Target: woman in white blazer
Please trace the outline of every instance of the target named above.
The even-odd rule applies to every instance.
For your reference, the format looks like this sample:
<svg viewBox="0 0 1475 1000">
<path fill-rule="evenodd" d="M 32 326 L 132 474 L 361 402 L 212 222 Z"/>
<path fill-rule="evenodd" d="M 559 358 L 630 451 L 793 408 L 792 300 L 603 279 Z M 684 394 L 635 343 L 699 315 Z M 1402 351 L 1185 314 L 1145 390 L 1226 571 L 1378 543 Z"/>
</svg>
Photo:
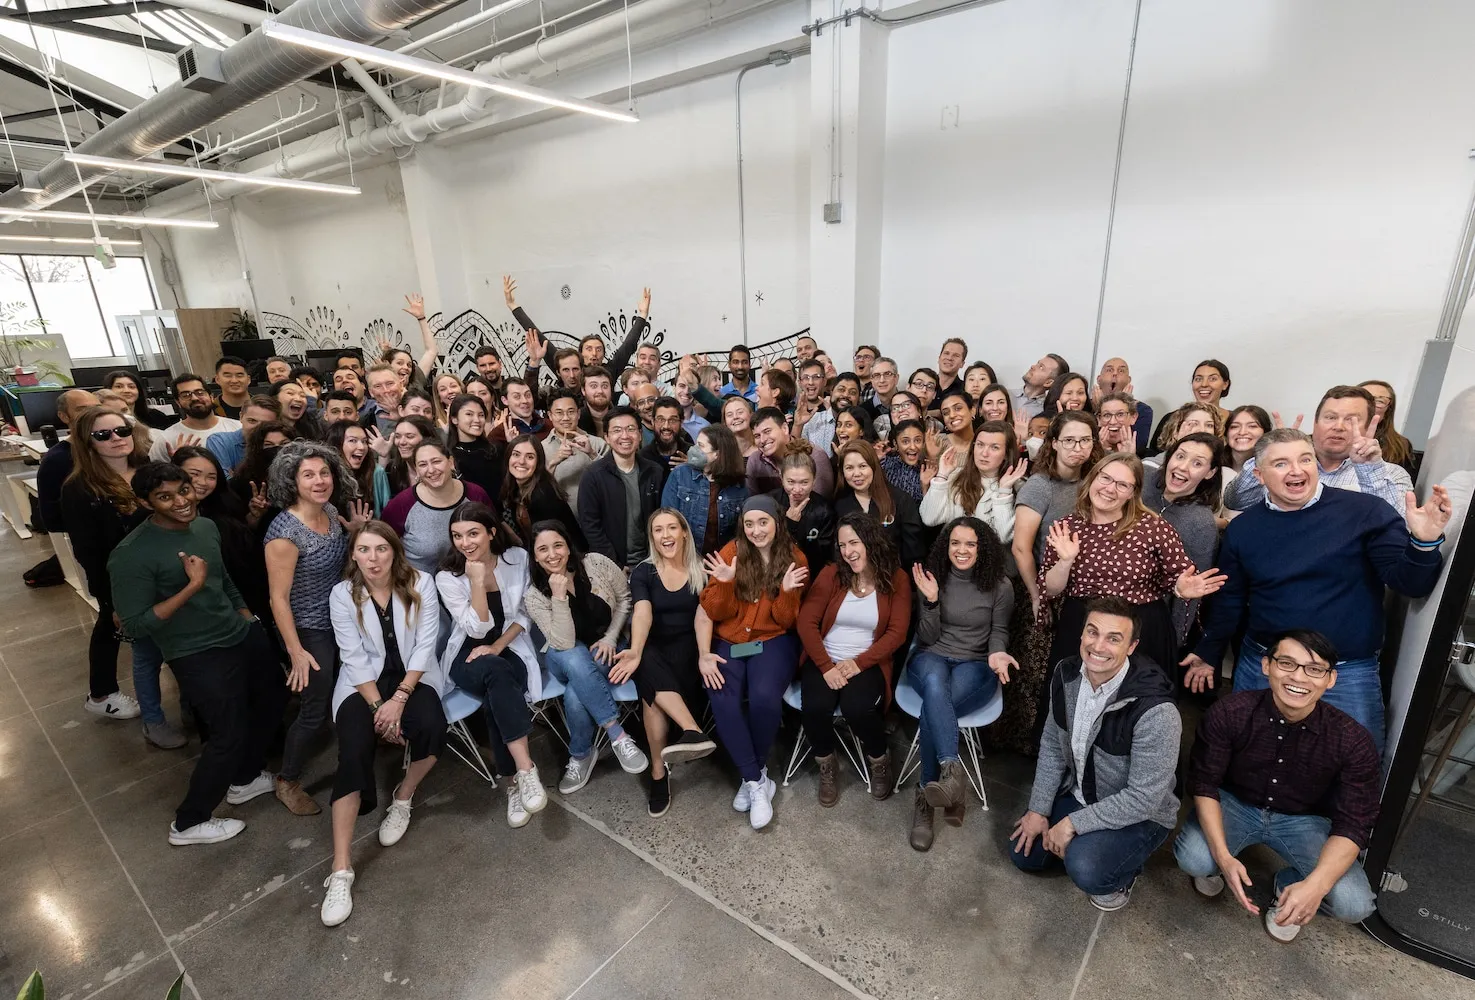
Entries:
<svg viewBox="0 0 1475 1000">
<path fill-rule="evenodd" d="M 530 703 L 541 698 L 541 674 L 529 633 L 530 623 L 523 609 L 523 596 L 529 585 L 528 552 L 512 545 L 514 538 L 488 505 L 468 500 L 452 511 L 449 526 L 450 546 L 435 581 L 450 620 L 450 634 L 441 658 L 442 670 L 455 686 L 481 699 L 492 745 L 494 761 L 507 793 L 508 825 L 519 828 L 546 805 L 546 794 L 527 747 L 532 724 Z"/>
<path fill-rule="evenodd" d="M 447 724 L 441 702 L 448 683 L 435 654 L 440 608 L 433 579 L 408 563 L 399 536 L 384 522 L 369 521 L 351 531 L 346 579 L 334 586 L 329 596 L 330 617 L 342 663 L 331 704 L 338 738 L 339 762 L 331 797 L 334 861 L 320 913 L 325 926 L 342 924 L 352 912 L 351 846 L 356 818 L 376 808 L 375 753 L 379 739 L 409 746 L 410 763 L 379 828 L 379 842 L 388 848 L 400 840 L 409 826 L 413 793 L 443 751 Z"/>
</svg>

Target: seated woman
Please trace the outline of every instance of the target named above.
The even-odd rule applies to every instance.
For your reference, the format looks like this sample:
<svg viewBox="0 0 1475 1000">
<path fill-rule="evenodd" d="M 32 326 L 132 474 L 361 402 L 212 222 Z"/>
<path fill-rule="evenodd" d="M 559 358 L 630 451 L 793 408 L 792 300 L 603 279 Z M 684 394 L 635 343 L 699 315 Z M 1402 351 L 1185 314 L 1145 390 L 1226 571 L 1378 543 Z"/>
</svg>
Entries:
<svg viewBox="0 0 1475 1000">
<path fill-rule="evenodd" d="M 506 449 L 506 474 L 501 480 L 500 500 L 503 519 L 522 547 L 531 546 L 532 525 L 547 520 L 556 520 L 563 524 L 573 542 L 581 551 L 587 548 L 574 511 L 546 465 L 546 454 L 541 444 L 532 434 L 521 434 L 512 440 Z"/>
<path fill-rule="evenodd" d="M 329 597 L 330 616 L 342 665 L 334 691 L 332 708 L 338 743 L 338 766 L 332 793 L 333 862 L 320 915 L 325 926 L 341 925 L 351 915 L 354 872 L 350 856 L 356 818 L 376 809 L 375 754 L 380 739 L 410 746 L 410 764 L 394 793 L 377 835 L 382 846 L 396 845 L 409 827 L 413 794 L 443 751 L 447 725 L 441 701 L 448 685 L 435 656 L 439 607 L 433 580 L 409 564 L 397 534 L 381 521 L 370 521 L 355 528 L 349 539 L 350 559 L 346 578 L 334 586 Z"/>
<path fill-rule="evenodd" d="M 793 632 L 808 571 L 804 553 L 780 530 L 778 505 L 769 497 L 761 494 L 745 501 L 738 537 L 704 562 L 709 580 L 701 595 L 701 613 L 695 618 L 700 670 L 708 691 L 719 736 L 743 781 L 733 802 L 734 810 L 748 812 L 752 829 L 761 829 L 773 818 L 772 801 L 776 786 L 767 775 L 766 760 L 781 724 L 783 694 L 794 675 L 801 647 Z"/>
<path fill-rule="evenodd" d="M 481 699 L 499 780 L 506 788 L 508 825 L 518 829 L 546 806 L 546 794 L 527 747 L 532 720 L 529 704 L 541 698 L 541 673 L 528 632 L 530 625 L 522 606 L 529 582 L 529 557 L 486 504 L 465 501 L 452 513 L 449 528 L 450 548 L 436 577 L 436 586 L 450 619 L 450 634 L 440 661 L 453 685 Z"/>
<path fill-rule="evenodd" d="M 934 808 L 942 808 L 949 825 L 962 825 L 968 782 L 958 753 L 959 718 L 985 706 L 1018 663 L 1007 653 L 1008 625 L 1014 602 L 1014 590 L 1005 573 L 1005 551 L 993 531 L 977 518 L 965 516 L 950 522 L 936 540 L 925 566 L 913 567 L 913 578 L 920 600 L 915 651 L 906 669 L 911 686 L 921 695 L 918 747 L 921 775 L 915 801 L 909 844 L 918 851 L 930 850 L 934 837 Z"/>
<path fill-rule="evenodd" d="M 844 482 L 837 489 L 833 507 L 836 517 L 841 518 L 850 513 L 864 513 L 876 519 L 886 530 L 898 552 L 903 566 L 909 567 L 923 558 L 922 525 L 917 503 L 905 492 L 891 489 L 880 469 L 874 450 L 865 441 L 854 441 L 836 451 L 836 463 Z"/>
<path fill-rule="evenodd" d="M 693 709 L 705 700 L 697 664 L 697 646 L 692 626 L 706 578 L 689 526 L 678 511 L 663 507 L 654 512 L 648 523 L 648 558 L 633 570 L 629 581 L 633 603 L 630 647 L 620 652 L 608 678 L 617 685 L 633 677 L 642 702 L 644 726 L 651 749 L 651 788 L 648 810 L 652 817 L 664 816 L 671 802 L 667 764 L 707 757 L 717 746 L 699 727 Z M 680 736 L 668 742 L 668 719 L 680 729 Z M 734 452 L 737 445 L 728 433 Z"/>
<path fill-rule="evenodd" d="M 801 605 L 796 625 L 805 651 L 800 673 L 805 734 L 813 747 L 820 776 L 818 795 L 820 806 L 831 807 L 838 801 L 836 749 L 833 716 L 837 705 L 865 752 L 872 798 L 884 801 L 892 792 L 892 776 L 882 713 L 890 696 L 893 655 L 905 641 L 911 612 L 911 584 L 887 535 L 871 517 L 853 513 L 842 518 L 837 533 L 839 561 L 820 570 Z"/>
<path fill-rule="evenodd" d="M 396 496 L 384 509 L 383 519 L 401 535 L 407 557 L 415 568 L 427 573 L 435 572 L 450 548 L 449 522 L 452 512 L 464 501 L 468 500 L 490 505 L 490 500 L 480 487 L 456 478 L 456 467 L 449 448 L 436 435 L 414 447 L 413 458 L 417 480 L 415 485 Z"/>
<path fill-rule="evenodd" d="M 672 469 L 663 490 L 662 506 L 678 511 L 688 526 L 698 553 L 704 555 L 717 551 L 733 538 L 743 503 L 749 495 L 745 480 L 745 466 L 736 437 L 726 426 L 710 424 L 700 430 L 686 462 Z"/>
<path fill-rule="evenodd" d="M 780 465 L 781 487 L 767 494 L 783 514 L 781 521 L 795 545 L 799 546 L 809 566 L 824 566 L 833 560 L 835 533 L 835 518 L 829 500 L 815 490 L 816 475 L 813 456 L 806 451 L 786 455 Z"/>
<path fill-rule="evenodd" d="M 1018 457 L 1018 447 L 1014 429 L 1007 423 L 989 420 L 978 428 L 970 449 L 971 461 L 959 463 L 953 450 L 943 450 L 937 474 L 930 482 L 920 508 L 920 517 L 925 525 L 938 526 L 965 515 L 972 516 L 990 525 L 1001 542 L 1008 543 L 1012 540 L 1015 518 L 1015 490 L 1027 474 L 1028 464 Z"/>
<path fill-rule="evenodd" d="M 618 639 L 630 610 L 630 590 L 622 569 L 598 552 L 581 555 L 568 528 L 559 520 L 545 520 L 532 525 L 534 563 L 525 600 L 526 612 L 548 643 L 545 656 L 549 672 L 566 685 L 563 702 L 571 755 L 558 789 L 567 796 L 588 783 L 597 760 L 594 738 L 596 726 L 603 729 L 623 770 L 631 774 L 643 773 L 649 764 L 645 755 L 619 724 L 618 711 L 607 678 L 616 656 Z"/>
</svg>

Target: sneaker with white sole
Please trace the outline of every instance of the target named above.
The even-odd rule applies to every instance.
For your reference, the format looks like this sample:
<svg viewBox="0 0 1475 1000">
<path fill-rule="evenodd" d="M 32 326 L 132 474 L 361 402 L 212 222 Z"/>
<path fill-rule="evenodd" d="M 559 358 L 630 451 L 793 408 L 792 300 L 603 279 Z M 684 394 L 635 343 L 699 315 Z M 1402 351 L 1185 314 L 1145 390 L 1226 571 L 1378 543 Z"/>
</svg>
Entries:
<svg viewBox="0 0 1475 1000">
<path fill-rule="evenodd" d="M 732 803 L 732 808 L 736 811 L 745 813 L 750 811 L 752 801 L 751 796 L 752 787 L 755 783 L 740 781 L 739 788 Z"/>
<path fill-rule="evenodd" d="M 1214 898 L 1221 894 L 1226 886 L 1221 875 L 1213 875 L 1208 877 L 1192 877 L 1192 886 L 1198 894 L 1206 898 Z"/>
<path fill-rule="evenodd" d="M 1278 914 L 1278 905 L 1272 905 L 1266 909 L 1264 922 L 1267 932 L 1275 939 L 1284 943 L 1290 943 L 1295 939 L 1303 927 L 1294 923 L 1283 925 L 1276 922 Z"/>
<path fill-rule="evenodd" d="M 275 775 L 267 771 L 262 771 L 250 783 L 243 785 L 233 785 L 229 786 L 226 797 L 227 804 L 235 805 L 241 805 L 259 796 L 273 792 L 275 788 Z"/>
<path fill-rule="evenodd" d="M 406 832 L 410 823 L 411 809 L 411 800 L 400 800 L 392 792 L 391 803 L 378 829 L 378 838 L 381 846 L 388 847 L 397 844 Z"/>
<path fill-rule="evenodd" d="M 749 818 L 752 829 L 757 830 L 761 829 L 769 823 L 773 816 L 772 800 L 776 790 L 776 784 L 764 774 L 758 781 L 751 782 Z"/>
<path fill-rule="evenodd" d="M 139 705 L 135 699 L 119 691 L 111 694 L 101 701 L 94 701 L 90 696 L 84 697 L 84 709 L 90 713 L 117 720 L 131 720 L 139 717 L 141 713 Z"/>
<path fill-rule="evenodd" d="M 542 784 L 536 766 L 527 771 L 519 771 L 516 777 L 517 785 L 523 806 L 529 814 L 534 814 L 543 810 L 547 802 L 546 790 Z"/>
<path fill-rule="evenodd" d="M 350 869 L 331 872 L 323 884 L 327 891 L 321 907 L 320 914 L 322 922 L 325 926 L 332 927 L 342 924 L 350 917 L 353 907 L 351 889 L 356 874 Z"/>
<path fill-rule="evenodd" d="M 219 843 L 234 837 L 245 829 L 245 823 L 239 819 L 229 818 L 212 818 L 181 831 L 171 822 L 168 839 L 172 846 L 182 846 Z"/>
<path fill-rule="evenodd" d="M 613 751 L 620 765 L 625 772 L 631 774 L 640 774 L 647 770 L 649 766 L 648 758 L 631 737 L 627 734 L 613 742 Z"/>
<path fill-rule="evenodd" d="M 598 754 L 591 752 L 582 757 L 571 757 L 568 761 L 563 775 L 558 784 L 558 791 L 564 795 L 569 795 L 583 788 L 589 781 L 597 762 Z"/>
<path fill-rule="evenodd" d="M 531 815 L 523 805 L 520 793 L 515 779 L 508 778 L 505 785 L 507 798 L 507 818 L 509 827 L 515 829 L 525 826 L 531 820 Z"/>
<path fill-rule="evenodd" d="M 1135 879 L 1122 889 L 1111 893 L 1090 895 L 1089 898 L 1093 906 L 1104 912 L 1114 912 L 1123 908 L 1128 904 Z"/>
</svg>

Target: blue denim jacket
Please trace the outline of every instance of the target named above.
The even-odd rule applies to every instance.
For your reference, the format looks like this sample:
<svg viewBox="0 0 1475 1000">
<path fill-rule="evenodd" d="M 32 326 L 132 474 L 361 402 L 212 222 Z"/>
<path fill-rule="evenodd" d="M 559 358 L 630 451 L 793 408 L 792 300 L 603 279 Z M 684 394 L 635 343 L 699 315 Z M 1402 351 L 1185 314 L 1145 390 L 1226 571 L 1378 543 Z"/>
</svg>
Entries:
<svg viewBox="0 0 1475 1000">
<path fill-rule="evenodd" d="M 687 465 L 679 465 L 671 472 L 662 493 L 662 505 L 678 510 L 686 519 L 691 529 L 694 544 L 699 552 L 703 550 L 707 527 L 711 483 L 701 472 Z M 719 493 L 718 502 L 717 547 L 734 537 L 743 504 L 750 495 L 746 485 L 741 482 L 725 488 Z"/>
</svg>

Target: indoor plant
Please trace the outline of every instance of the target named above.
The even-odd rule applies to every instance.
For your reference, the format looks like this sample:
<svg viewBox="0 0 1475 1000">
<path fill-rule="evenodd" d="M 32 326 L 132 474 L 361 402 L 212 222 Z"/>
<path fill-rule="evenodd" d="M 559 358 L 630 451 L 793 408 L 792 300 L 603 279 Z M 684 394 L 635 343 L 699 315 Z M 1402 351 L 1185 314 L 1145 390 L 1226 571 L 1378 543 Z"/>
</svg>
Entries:
<svg viewBox="0 0 1475 1000">
<path fill-rule="evenodd" d="M 24 354 L 26 350 L 43 351 L 56 349 L 56 341 L 43 337 L 30 336 L 29 331 L 45 332 L 45 321 L 37 317 L 23 318 L 27 305 L 19 301 L 0 303 L 0 368 L 6 381 L 23 386 L 39 385 L 38 372 L 65 385 L 72 382 L 67 373 L 50 360 L 39 360 L 32 366 L 25 365 Z"/>
</svg>

